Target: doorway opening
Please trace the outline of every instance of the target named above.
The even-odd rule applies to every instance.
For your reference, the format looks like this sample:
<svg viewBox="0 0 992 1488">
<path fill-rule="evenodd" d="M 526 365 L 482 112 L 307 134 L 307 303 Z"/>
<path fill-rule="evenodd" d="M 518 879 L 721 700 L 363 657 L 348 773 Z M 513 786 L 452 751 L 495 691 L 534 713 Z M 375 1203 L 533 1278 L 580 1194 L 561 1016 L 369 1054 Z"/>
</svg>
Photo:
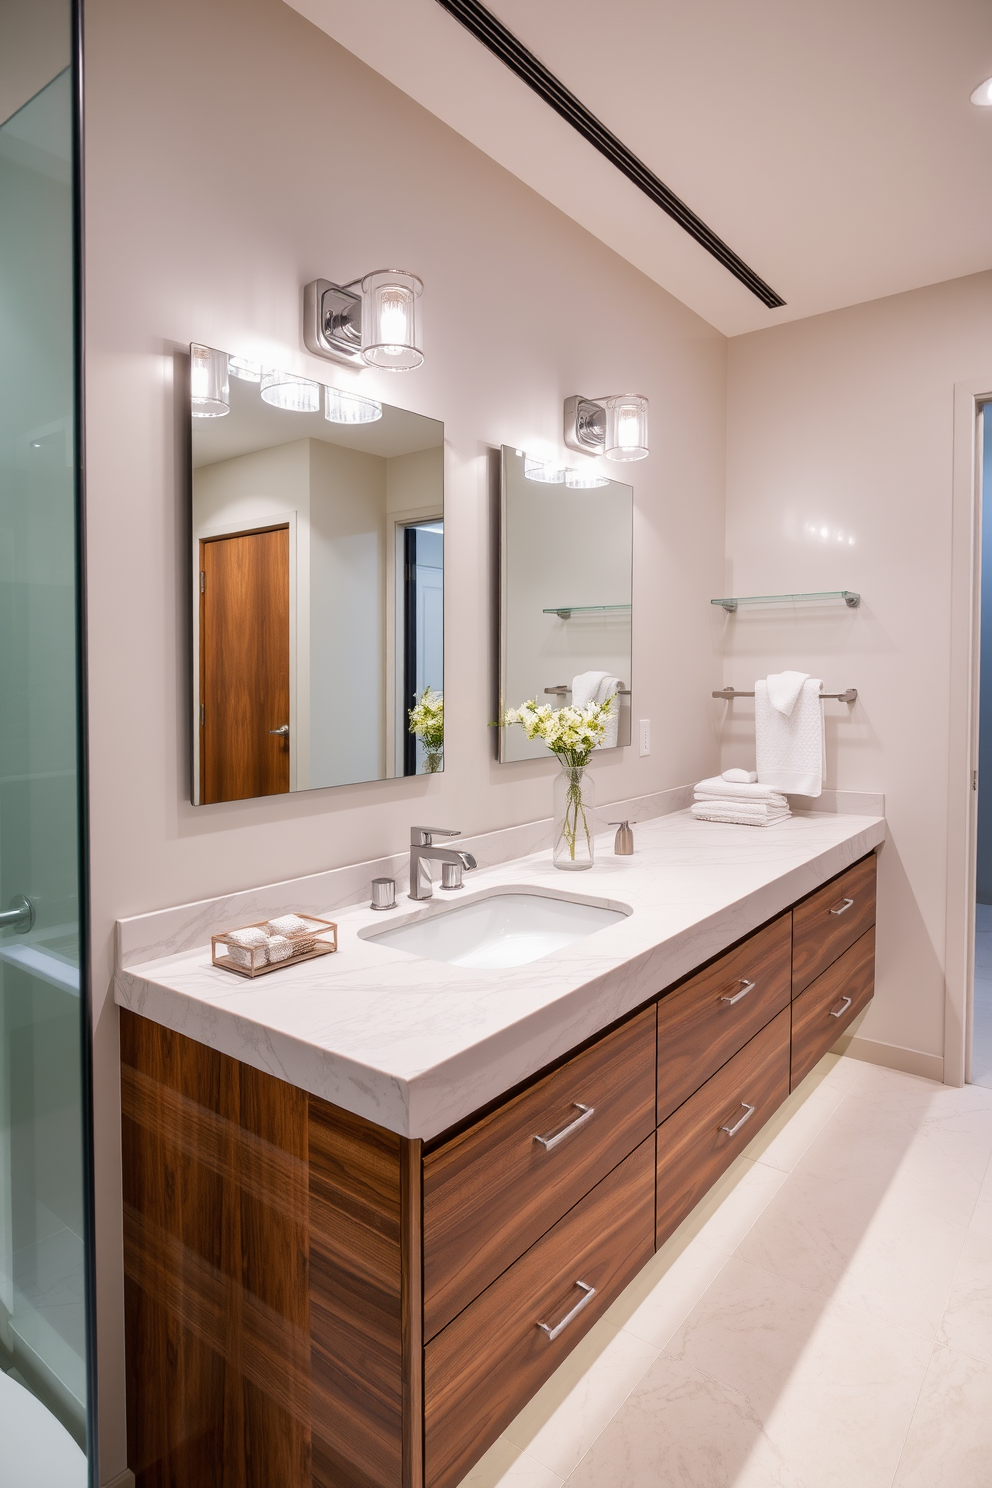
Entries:
<svg viewBox="0 0 992 1488">
<path fill-rule="evenodd" d="M 974 976 L 972 1005 L 971 1082 L 992 1087 L 992 404 L 986 404 L 981 409 L 981 442 L 980 666 L 979 671 L 977 806 L 976 902 L 974 948 Z"/>
<path fill-rule="evenodd" d="M 410 711 L 427 688 L 443 693 L 443 522 L 439 519 L 413 523 L 403 527 L 403 664 L 403 775 L 414 775 L 425 770 L 425 750 L 422 740 L 411 734 L 406 725 Z"/>
</svg>

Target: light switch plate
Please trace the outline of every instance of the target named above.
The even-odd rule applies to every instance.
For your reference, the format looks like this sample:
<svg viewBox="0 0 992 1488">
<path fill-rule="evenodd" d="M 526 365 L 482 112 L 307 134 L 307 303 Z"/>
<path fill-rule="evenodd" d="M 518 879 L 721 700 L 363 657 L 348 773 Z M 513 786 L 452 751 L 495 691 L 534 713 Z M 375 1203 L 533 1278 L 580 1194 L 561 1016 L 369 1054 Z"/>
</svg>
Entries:
<svg viewBox="0 0 992 1488">
<path fill-rule="evenodd" d="M 639 722 L 639 755 L 642 757 L 650 755 L 651 751 L 651 742 L 650 738 L 651 724 L 649 719 L 641 719 Z"/>
</svg>

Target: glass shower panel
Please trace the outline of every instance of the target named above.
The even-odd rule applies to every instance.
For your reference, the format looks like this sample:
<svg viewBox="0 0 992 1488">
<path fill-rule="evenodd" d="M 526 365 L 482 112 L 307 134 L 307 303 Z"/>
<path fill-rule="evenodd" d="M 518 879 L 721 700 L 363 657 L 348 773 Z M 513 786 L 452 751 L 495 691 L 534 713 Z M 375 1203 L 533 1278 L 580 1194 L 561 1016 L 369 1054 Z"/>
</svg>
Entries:
<svg viewBox="0 0 992 1488">
<path fill-rule="evenodd" d="M 66 69 L 0 126 L 0 1437 L 4 1471 L 15 1481 L 83 1485 L 87 1482 L 86 1213 L 84 1175 L 83 1002 L 80 988 L 77 670 L 76 509 L 72 80 Z"/>
</svg>

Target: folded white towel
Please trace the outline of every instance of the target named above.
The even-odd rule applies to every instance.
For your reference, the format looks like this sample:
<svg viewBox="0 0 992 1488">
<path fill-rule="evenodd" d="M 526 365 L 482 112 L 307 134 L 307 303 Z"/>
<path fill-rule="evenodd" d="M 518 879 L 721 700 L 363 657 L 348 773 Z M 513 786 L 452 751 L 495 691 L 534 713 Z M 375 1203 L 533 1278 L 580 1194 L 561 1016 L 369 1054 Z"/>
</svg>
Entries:
<svg viewBox="0 0 992 1488">
<path fill-rule="evenodd" d="M 771 695 L 773 678 L 755 682 L 755 723 L 757 772 L 760 784 L 784 792 L 818 796 L 822 790 L 825 751 L 823 707 L 820 700 L 821 680 L 816 678 L 805 678 L 790 714 L 786 714 L 774 706 Z"/>
<path fill-rule="evenodd" d="M 776 804 L 788 806 L 787 799 L 767 785 L 756 783 L 732 783 L 724 781 L 722 777 L 712 777 L 697 784 L 694 789 L 696 799 L 707 797 L 734 800 L 772 801 Z"/>
<path fill-rule="evenodd" d="M 265 964 L 268 959 L 267 949 L 268 938 L 264 931 L 257 927 L 248 927 L 230 932 L 227 939 L 235 944 L 228 944 L 228 956 L 236 964 L 249 969 Z"/>
<path fill-rule="evenodd" d="M 768 807 L 777 810 L 790 810 L 788 798 L 782 793 L 769 791 L 765 796 L 728 795 L 712 792 L 702 792 L 697 789 L 694 794 L 694 800 L 698 802 L 717 802 L 729 805 L 754 806 Z"/>
<path fill-rule="evenodd" d="M 741 768 L 732 768 L 722 772 L 722 779 L 727 782 L 734 783 L 756 783 L 758 778 L 756 771 L 748 771 Z"/>
<path fill-rule="evenodd" d="M 604 738 L 597 748 L 615 748 L 618 742 L 619 699 L 615 696 L 623 684 L 619 678 L 603 671 L 589 671 L 572 677 L 571 693 L 573 706 L 584 708 L 593 703 L 602 704 L 610 698 L 614 699 L 610 715 L 607 720 Z"/>
<path fill-rule="evenodd" d="M 770 826 L 790 818 L 792 813 L 787 809 L 754 806 L 730 802 L 695 802 L 690 811 L 696 820 L 710 821 L 755 826 Z"/>
<path fill-rule="evenodd" d="M 298 933 L 312 930 L 314 926 L 308 921 L 294 914 L 288 914 L 269 921 L 266 928 L 271 935 L 288 936 Z"/>
<path fill-rule="evenodd" d="M 785 671 L 779 674 L 769 674 L 766 680 L 768 691 L 768 699 L 774 709 L 786 717 L 790 716 L 803 688 L 804 683 L 808 680 L 809 674 L 793 671 Z"/>
<path fill-rule="evenodd" d="M 274 935 L 269 938 L 267 949 L 269 963 L 277 963 L 289 959 L 294 951 L 294 944 L 283 935 Z"/>
</svg>

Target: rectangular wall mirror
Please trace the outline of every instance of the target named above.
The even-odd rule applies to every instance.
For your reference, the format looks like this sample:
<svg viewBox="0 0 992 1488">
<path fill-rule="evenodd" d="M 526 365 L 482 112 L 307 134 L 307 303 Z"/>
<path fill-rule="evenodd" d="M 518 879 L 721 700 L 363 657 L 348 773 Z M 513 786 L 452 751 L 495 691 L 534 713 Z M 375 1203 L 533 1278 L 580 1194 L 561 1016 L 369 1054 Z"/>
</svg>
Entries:
<svg viewBox="0 0 992 1488">
<path fill-rule="evenodd" d="M 427 689 L 443 694 L 443 423 L 356 394 L 245 364 L 211 348 L 191 348 L 193 719 L 193 804 L 206 804 L 424 773 L 441 767 L 442 752 L 409 732 L 410 711 Z"/>
<path fill-rule="evenodd" d="M 499 705 L 514 708 L 530 698 L 559 707 L 585 697 L 597 673 L 605 689 L 618 683 L 616 747 L 630 743 L 633 487 L 619 482 L 575 472 L 551 469 L 544 461 L 532 460 L 522 451 L 504 446 L 501 452 Z M 521 728 L 497 729 L 500 762 L 548 757 L 542 741 L 528 741 Z M 600 480 L 598 485 L 568 485 L 566 481 Z"/>
</svg>

